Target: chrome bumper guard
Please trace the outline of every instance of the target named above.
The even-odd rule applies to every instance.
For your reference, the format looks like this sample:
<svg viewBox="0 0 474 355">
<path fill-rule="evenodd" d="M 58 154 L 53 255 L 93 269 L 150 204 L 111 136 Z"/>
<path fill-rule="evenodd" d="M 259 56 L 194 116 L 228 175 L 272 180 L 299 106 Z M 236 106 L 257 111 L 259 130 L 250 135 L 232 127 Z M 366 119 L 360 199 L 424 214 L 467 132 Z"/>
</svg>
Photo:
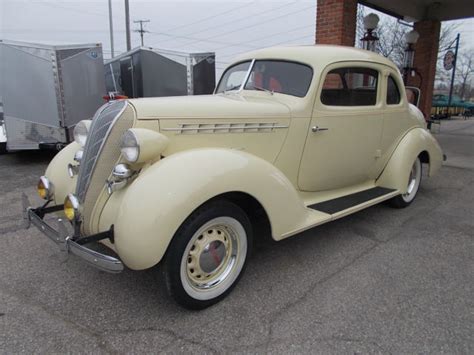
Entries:
<svg viewBox="0 0 474 355">
<path fill-rule="evenodd" d="M 62 219 L 58 219 L 58 232 L 43 220 L 44 214 L 49 213 L 47 208 L 41 208 L 35 209 L 31 207 L 27 196 L 23 192 L 22 196 L 23 214 L 23 218 L 25 222 L 25 228 L 29 228 L 31 224 L 35 225 L 38 229 L 57 245 L 59 246 L 60 250 L 66 253 L 71 253 L 77 256 L 92 266 L 101 270 L 111 273 L 118 273 L 124 270 L 123 263 L 118 259 L 95 251 L 80 244 L 70 236 Z M 52 207 L 51 213 L 54 209 Z M 90 236 L 89 239 L 94 236 Z"/>
</svg>

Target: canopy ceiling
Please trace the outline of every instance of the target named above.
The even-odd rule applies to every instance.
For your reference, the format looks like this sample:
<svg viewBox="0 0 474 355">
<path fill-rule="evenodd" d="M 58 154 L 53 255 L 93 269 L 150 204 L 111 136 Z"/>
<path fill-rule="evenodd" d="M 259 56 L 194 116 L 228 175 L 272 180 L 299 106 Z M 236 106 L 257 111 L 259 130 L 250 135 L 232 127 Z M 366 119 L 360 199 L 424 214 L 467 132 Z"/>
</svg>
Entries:
<svg viewBox="0 0 474 355">
<path fill-rule="evenodd" d="M 474 0 L 393 0 L 359 0 L 360 3 L 371 8 L 408 21 L 429 20 L 441 20 L 439 21 L 453 20 L 474 17 Z"/>
</svg>

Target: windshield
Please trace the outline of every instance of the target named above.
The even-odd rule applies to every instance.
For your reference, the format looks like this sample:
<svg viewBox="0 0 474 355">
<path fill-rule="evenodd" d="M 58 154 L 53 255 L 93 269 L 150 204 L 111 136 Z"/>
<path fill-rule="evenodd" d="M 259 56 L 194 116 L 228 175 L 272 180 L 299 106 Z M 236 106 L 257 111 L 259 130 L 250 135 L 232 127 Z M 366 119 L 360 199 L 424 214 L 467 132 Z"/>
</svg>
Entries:
<svg viewBox="0 0 474 355">
<path fill-rule="evenodd" d="M 236 65 L 228 69 L 223 75 L 216 93 L 221 93 L 227 91 L 238 90 L 246 78 L 247 80 L 244 89 L 249 90 L 267 91 L 273 93 L 280 93 L 299 97 L 303 97 L 306 95 L 311 83 L 313 72 L 310 66 L 294 62 L 271 60 L 256 60 L 247 79 L 247 73 L 251 62 L 244 62 Z"/>
<path fill-rule="evenodd" d="M 233 66 L 226 70 L 221 79 L 217 88 L 216 93 L 221 93 L 227 91 L 238 90 L 241 86 L 245 79 L 249 69 L 251 62 L 247 61 L 248 62 L 243 62 Z"/>
</svg>

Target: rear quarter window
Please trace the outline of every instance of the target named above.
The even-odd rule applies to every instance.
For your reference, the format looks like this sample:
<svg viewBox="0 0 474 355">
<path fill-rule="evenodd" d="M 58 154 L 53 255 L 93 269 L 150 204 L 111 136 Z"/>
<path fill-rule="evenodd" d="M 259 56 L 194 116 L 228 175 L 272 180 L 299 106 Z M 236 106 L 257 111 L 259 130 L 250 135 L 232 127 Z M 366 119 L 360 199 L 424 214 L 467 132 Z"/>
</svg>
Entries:
<svg viewBox="0 0 474 355">
<path fill-rule="evenodd" d="M 387 79 L 387 95 L 386 99 L 387 105 L 395 105 L 400 103 L 401 99 L 400 91 L 396 82 L 393 76 L 389 75 Z"/>
</svg>

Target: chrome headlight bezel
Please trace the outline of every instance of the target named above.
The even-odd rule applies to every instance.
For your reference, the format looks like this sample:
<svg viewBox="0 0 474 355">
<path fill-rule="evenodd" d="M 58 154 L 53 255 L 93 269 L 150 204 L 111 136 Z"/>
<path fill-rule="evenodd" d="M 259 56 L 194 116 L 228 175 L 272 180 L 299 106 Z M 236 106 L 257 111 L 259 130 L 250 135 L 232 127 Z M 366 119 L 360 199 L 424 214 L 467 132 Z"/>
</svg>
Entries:
<svg viewBox="0 0 474 355">
<path fill-rule="evenodd" d="M 78 199 L 74 194 L 70 193 L 66 196 L 64 203 L 64 212 L 66 217 L 71 221 L 75 221 L 79 220 L 81 215 L 80 211 L 81 207 Z M 70 215 L 68 209 L 70 209 L 73 213 L 74 214 Z"/>
<path fill-rule="evenodd" d="M 54 196 L 54 187 L 53 185 L 46 176 L 41 176 L 38 182 L 37 187 L 38 193 L 41 198 L 48 201 L 52 200 Z M 44 194 L 40 192 L 42 191 L 40 190 L 44 190 Z"/>
<path fill-rule="evenodd" d="M 120 144 L 121 153 L 126 160 L 131 163 L 134 163 L 138 161 L 140 154 L 140 145 L 137 137 L 132 130 L 126 130 L 122 136 Z"/>
<path fill-rule="evenodd" d="M 83 147 L 85 146 L 92 121 L 90 120 L 83 120 L 78 122 L 74 128 L 73 133 L 74 139 L 76 143 Z"/>
</svg>

